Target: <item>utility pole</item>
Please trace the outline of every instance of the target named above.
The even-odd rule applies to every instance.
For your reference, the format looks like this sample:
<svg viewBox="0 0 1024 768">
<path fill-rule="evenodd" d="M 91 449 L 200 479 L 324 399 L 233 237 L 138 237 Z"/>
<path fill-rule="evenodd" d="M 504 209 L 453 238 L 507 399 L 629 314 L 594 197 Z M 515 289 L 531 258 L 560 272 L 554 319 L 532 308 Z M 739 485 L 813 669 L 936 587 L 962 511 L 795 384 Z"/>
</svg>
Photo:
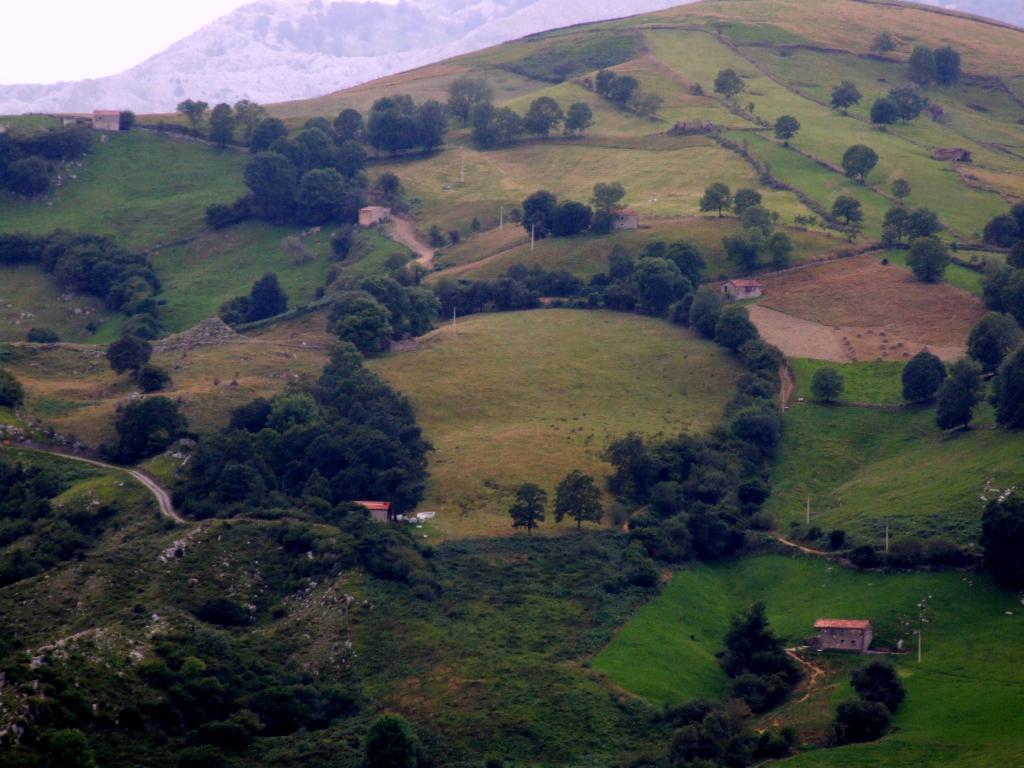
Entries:
<svg viewBox="0 0 1024 768">
<path fill-rule="evenodd" d="M 917 660 L 919 664 L 922 660 L 922 639 L 923 631 L 920 627 L 917 632 L 918 640 L 918 649 Z"/>
<path fill-rule="evenodd" d="M 889 525 L 885 525 L 885 531 L 884 550 L 887 554 L 889 551 Z"/>
<path fill-rule="evenodd" d="M 535 235 L 535 222 L 531 226 L 531 253 L 534 249 Z"/>
<path fill-rule="evenodd" d="M 465 172 L 464 155 L 460 150 L 460 183 L 463 184 L 465 183 Z"/>
<path fill-rule="evenodd" d="M 811 498 L 809 494 L 806 499 L 806 523 L 809 527 L 811 520 Z"/>
<path fill-rule="evenodd" d="M 452 320 L 452 325 L 453 331 L 457 336 L 456 313 L 456 309 L 457 308 L 453 307 Z"/>
<path fill-rule="evenodd" d="M 499 225 L 499 231 L 503 231 L 503 204 L 500 208 Z"/>
</svg>

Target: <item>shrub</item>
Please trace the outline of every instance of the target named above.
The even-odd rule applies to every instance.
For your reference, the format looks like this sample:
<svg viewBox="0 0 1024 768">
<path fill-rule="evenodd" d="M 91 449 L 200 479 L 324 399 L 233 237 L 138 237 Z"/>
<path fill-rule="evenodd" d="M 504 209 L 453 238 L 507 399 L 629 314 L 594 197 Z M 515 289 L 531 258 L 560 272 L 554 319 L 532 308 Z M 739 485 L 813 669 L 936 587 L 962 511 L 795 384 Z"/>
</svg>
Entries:
<svg viewBox="0 0 1024 768">
<path fill-rule="evenodd" d="M 846 543 L 846 531 L 839 529 L 835 529 L 830 532 L 828 546 L 833 551 L 842 549 Z"/>
<path fill-rule="evenodd" d="M 162 390 L 170 384 L 171 380 L 169 374 L 163 369 L 155 365 L 150 364 L 146 364 L 139 371 L 137 375 L 136 380 L 143 392 L 150 393 Z"/>
<path fill-rule="evenodd" d="M 33 343 L 41 343 L 45 344 L 56 343 L 60 341 L 58 334 L 53 330 L 46 328 L 31 328 L 26 334 L 26 341 Z"/>
<path fill-rule="evenodd" d="M 419 745 L 410 725 L 404 718 L 396 715 L 384 715 L 376 720 L 371 726 L 366 737 L 364 753 L 364 768 L 416 768 L 419 749 Z"/>
<path fill-rule="evenodd" d="M 1024 548 L 1024 497 L 1017 495 L 1011 495 L 1001 501 L 993 500 L 989 502 L 983 515 L 981 545 L 984 552 L 984 563 L 997 582 L 1008 589 L 1017 590 L 1024 588 L 1024 559 L 1020 556 Z"/>
<path fill-rule="evenodd" d="M 227 627 L 248 625 L 251 621 L 251 617 L 249 612 L 246 608 L 231 600 L 224 598 L 215 598 L 204 603 L 196 613 L 196 617 L 205 622 Z"/>
<path fill-rule="evenodd" d="M 850 552 L 849 557 L 851 563 L 858 568 L 870 568 L 875 567 L 879 564 L 880 559 L 874 547 L 867 545 L 863 545 L 857 547 Z"/>
<path fill-rule="evenodd" d="M 839 705 L 832 727 L 832 742 L 837 746 L 841 745 L 874 741 L 883 736 L 890 724 L 890 712 L 884 705 L 876 702 L 854 701 L 845 701 Z"/>
<path fill-rule="evenodd" d="M 0 406 L 15 408 L 21 405 L 24 399 L 24 391 L 22 385 L 12 373 L 4 369 L 0 369 Z"/>
</svg>

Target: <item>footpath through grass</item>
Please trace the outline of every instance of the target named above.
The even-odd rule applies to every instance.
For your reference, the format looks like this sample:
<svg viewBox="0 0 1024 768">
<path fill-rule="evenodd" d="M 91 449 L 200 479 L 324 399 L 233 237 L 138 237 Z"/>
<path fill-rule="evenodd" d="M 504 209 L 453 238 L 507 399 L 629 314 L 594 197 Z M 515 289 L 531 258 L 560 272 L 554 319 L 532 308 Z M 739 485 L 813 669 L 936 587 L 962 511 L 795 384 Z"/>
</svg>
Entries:
<svg viewBox="0 0 1024 768">
<path fill-rule="evenodd" d="M 919 665 L 913 655 L 894 657 L 907 689 L 907 701 L 894 719 L 895 733 L 874 744 L 808 752 L 785 763 L 797 766 L 988 766 L 1017 764 L 1024 751 L 1024 645 L 1018 641 L 1024 631 L 1024 615 L 1015 596 L 992 585 L 986 577 L 955 572 L 895 574 L 857 573 L 823 560 L 805 557 L 761 556 L 716 566 L 698 565 L 677 574 L 654 602 L 644 606 L 593 661 L 592 668 L 607 675 L 613 682 L 657 704 L 681 702 L 697 696 L 716 698 L 723 694 L 728 684 L 715 659 L 731 616 L 759 600 L 766 603 L 771 624 L 789 645 L 813 635 L 812 624 L 819 617 L 867 618 L 874 622 L 877 645 L 893 646 L 900 638 L 913 645 L 913 630 L 924 628 L 924 659 Z M 840 665 L 844 671 L 829 682 L 812 723 L 799 711 L 800 727 L 824 729 L 837 701 L 850 694 L 844 683 L 848 662 Z M 798 704 L 791 704 L 771 715 L 783 725 L 796 721 Z"/>
</svg>

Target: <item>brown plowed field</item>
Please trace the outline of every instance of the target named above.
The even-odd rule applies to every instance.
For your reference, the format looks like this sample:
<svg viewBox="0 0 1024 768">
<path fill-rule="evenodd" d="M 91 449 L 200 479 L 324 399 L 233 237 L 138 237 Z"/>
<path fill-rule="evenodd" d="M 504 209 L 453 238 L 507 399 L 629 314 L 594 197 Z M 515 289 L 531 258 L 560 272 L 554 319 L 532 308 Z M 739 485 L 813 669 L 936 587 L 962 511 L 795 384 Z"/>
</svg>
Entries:
<svg viewBox="0 0 1024 768">
<path fill-rule="evenodd" d="M 903 360 L 926 348 L 947 361 L 963 355 L 969 330 L 985 312 L 982 302 L 971 294 L 945 283 L 920 284 L 908 270 L 892 265 L 882 266 L 876 256 L 860 256 L 764 278 L 765 295 L 751 310 L 750 315 L 764 337 L 789 356 L 848 362 L 860 360 Z"/>
</svg>

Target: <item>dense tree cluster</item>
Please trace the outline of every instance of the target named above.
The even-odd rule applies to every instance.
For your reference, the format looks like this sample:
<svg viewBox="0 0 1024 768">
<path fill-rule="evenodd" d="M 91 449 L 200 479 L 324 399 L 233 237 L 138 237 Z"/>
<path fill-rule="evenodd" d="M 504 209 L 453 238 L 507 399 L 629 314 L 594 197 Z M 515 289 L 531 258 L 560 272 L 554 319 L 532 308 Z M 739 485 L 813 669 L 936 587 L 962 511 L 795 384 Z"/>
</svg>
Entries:
<svg viewBox="0 0 1024 768">
<path fill-rule="evenodd" d="M 8 190 L 16 194 L 31 197 L 43 195 L 51 189 L 58 164 L 81 158 L 91 150 L 92 134 L 88 127 L 74 126 L 29 134 L 18 134 L 10 131 L 0 134 L 0 190 Z"/>
<path fill-rule="evenodd" d="M 908 59 L 909 76 L 912 81 L 923 87 L 935 83 L 942 85 L 949 85 L 959 82 L 961 75 L 961 56 L 953 47 L 945 46 L 934 50 L 926 46 L 916 46 Z"/>
<path fill-rule="evenodd" d="M 354 284 L 336 296 L 328 315 L 327 329 L 343 341 L 351 343 L 364 355 L 371 356 L 386 351 L 390 339 L 422 335 L 433 328 L 439 309 L 439 299 L 433 290 L 415 285 L 404 285 L 390 277 L 374 277 Z"/>
<path fill-rule="evenodd" d="M 664 719 L 676 728 L 668 753 L 669 765 L 684 768 L 730 768 L 759 764 L 789 756 L 797 744 L 797 735 L 794 729 L 786 728 L 776 731 L 766 729 L 755 732 L 749 725 L 750 709 L 740 701 L 732 699 L 721 705 L 700 699 L 695 699 L 665 711 Z"/>
<path fill-rule="evenodd" d="M 132 464 L 162 452 L 187 434 L 188 423 L 177 402 L 162 395 L 131 401 L 119 412 L 114 424 L 118 439 L 113 445 L 106 447 L 107 454 L 114 460 L 124 464 Z"/>
<path fill-rule="evenodd" d="M 850 682 L 860 698 L 844 701 L 839 705 L 831 727 L 831 741 L 836 746 L 874 741 L 882 737 L 888 729 L 892 715 L 896 712 L 905 697 L 904 687 L 897 671 L 886 661 L 873 661 L 853 671 Z"/>
<path fill-rule="evenodd" d="M 93 546 L 103 532 L 107 530 L 118 510 L 115 503 L 91 505 L 82 500 L 58 506 L 50 503 L 71 486 L 76 476 L 66 471 L 23 466 L 0 461 L 0 587 L 34 576 L 61 563 L 77 557 Z"/>
<path fill-rule="evenodd" d="M 981 543 L 984 554 L 984 564 L 999 584 L 1014 591 L 1024 588 L 1024 560 L 1020 556 L 1024 542 L 1024 495 L 1014 492 L 1002 499 L 994 499 L 988 502 L 983 516 L 982 525 Z"/>
<path fill-rule="evenodd" d="M 612 102 L 621 109 L 633 112 L 639 116 L 653 118 L 661 107 L 663 101 L 661 97 L 656 94 L 643 91 L 641 84 L 637 79 L 630 75 L 621 75 L 609 70 L 603 69 L 597 72 L 594 81 L 594 88 L 596 93 Z"/>
<path fill-rule="evenodd" d="M 129 324 L 159 327 L 156 295 L 161 291 L 161 284 L 152 265 L 146 256 L 129 253 L 110 236 L 79 234 L 59 230 L 47 236 L 21 235 L 0 235 L 0 264 L 36 263 L 63 288 L 82 292 L 100 298 L 112 310 L 123 312 L 131 317 Z"/>
<path fill-rule="evenodd" d="M 764 603 L 756 603 L 748 611 L 733 618 L 730 628 L 725 637 L 725 648 L 719 659 L 722 668 L 732 680 L 731 695 L 735 698 L 743 700 L 755 713 L 762 713 L 782 703 L 800 677 L 797 667 L 787 654 L 783 645 L 770 628 Z"/>
<path fill-rule="evenodd" d="M 883 218 L 882 243 L 888 247 L 901 246 L 905 240 L 915 241 L 922 238 L 932 238 L 942 230 L 942 225 L 937 215 L 933 210 L 926 208 L 911 209 L 902 204 L 897 204 L 888 210 Z"/>
<path fill-rule="evenodd" d="M 913 87 L 898 87 L 890 90 L 889 94 L 876 100 L 872 105 L 870 115 L 872 123 L 884 126 L 900 122 L 907 123 L 917 118 L 929 105 L 929 99 Z"/>
<path fill-rule="evenodd" d="M 416 424 L 411 405 L 363 366 L 362 357 L 354 345 L 342 343 L 337 347 L 317 384 L 267 400 L 257 400 L 233 412 L 230 427 L 201 441 L 182 484 L 176 489 L 175 500 L 185 513 L 195 517 L 228 516 L 258 508 L 277 510 L 299 505 L 326 519 L 337 519 L 351 513 L 349 502 L 359 499 L 390 500 L 395 513 L 408 512 L 421 500 L 426 476 L 426 453 L 429 448 Z"/>
<path fill-rule="evenodd" d="M 572 104 L 566 113 L 552 97 L 544 96 L 532 101 L 524 117 L 507 107 L 495 107 L 491 101 L 484 101 L 474 104 L 471 110 L 469 120 L 472 127 L 471 137 L 476 146 L 483 149 L 492 149 L 511 145 L 524 135 L 546 137 L 553 131 L 561 130 L 565 135 L 582 135 L 593 122 L 593 115 L 589 106 L 581 102 Z"/>
</svg>

